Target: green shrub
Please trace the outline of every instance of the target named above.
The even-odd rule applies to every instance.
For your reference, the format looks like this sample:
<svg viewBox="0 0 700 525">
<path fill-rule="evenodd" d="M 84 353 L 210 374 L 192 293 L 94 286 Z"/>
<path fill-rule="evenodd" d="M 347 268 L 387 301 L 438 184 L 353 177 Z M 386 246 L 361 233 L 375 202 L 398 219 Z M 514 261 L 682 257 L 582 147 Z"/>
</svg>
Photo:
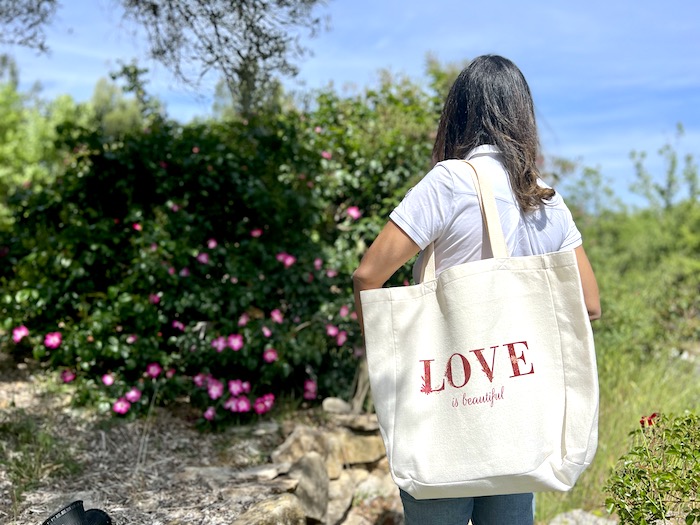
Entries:
<svg viewBox="0 0 700 525">
<path fill-rule="evenodd" d="M 14 353 L 29 352 L 78 386 L 77 400 L 133 417 L 153 404 L 185 398 L 213 421 L 237 420 L 268 411 L 277 395 L 313 400 L 330 394 L 348 397 L 362 351 L 353 309 L 350 276 L 369 239 L 374 237 L 412 175 L 422 173 L 430 150 L 426 135 L 417 132 L 432 113 L 425 94 L 407 82 L 396 87 L 388 83 L 368 97 L 342 98 L 329 91 L 319 95 L 315 111 L 307 112 L 292 108 L 224 122 L 210 121 L 182 125 L 166 119 L 145 104 L 142 129 L 107 135 L 104 126 L 67 119 L 57 130 L 64 167 L 54 183 L 44 188 L 20 187 L 8 198 L 15 226 L 0 238 L 8 264 L 0 271 L 0 336 Z M 414 122 L 412 134 L 400 134 L 391 122 L 398 118 Z M 408 278 L 408 267 L 395 277 L 399 283 Z"/>
<path fill-rule="evenodd" d="M 608 496 L 606 502 L 609 512 L 616 512 L 621 523 L 640 524 L 650 524 L 671 519 L 688 524 L 700 523 L 700 501 L 697 496 L 700 483 L 700 419 L 697 415 L 689 413 L 675 418 L 654 414 L 644 417 L 640 421 L 641 427 L 632 433 L 633 445 L 630 451 L 620 458 L 605 487 Z"/>
</svg>

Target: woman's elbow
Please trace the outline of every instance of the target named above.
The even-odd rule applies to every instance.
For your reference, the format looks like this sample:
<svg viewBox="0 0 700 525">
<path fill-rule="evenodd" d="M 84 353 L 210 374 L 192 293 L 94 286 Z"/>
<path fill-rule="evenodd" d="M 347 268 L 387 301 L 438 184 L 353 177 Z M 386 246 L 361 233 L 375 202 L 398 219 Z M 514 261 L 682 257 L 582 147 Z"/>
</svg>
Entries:
<svg viewBox="0 0 700 525">
<path fill-rule="evenodd" d="M 353 287 L 357 290 L 361 290 L 381 287 L 383 283 L 378 282 L 377 279 L 373 279 L 371 275 L 364 271 L 361 265 L 352 275 Z"/>
</svg>

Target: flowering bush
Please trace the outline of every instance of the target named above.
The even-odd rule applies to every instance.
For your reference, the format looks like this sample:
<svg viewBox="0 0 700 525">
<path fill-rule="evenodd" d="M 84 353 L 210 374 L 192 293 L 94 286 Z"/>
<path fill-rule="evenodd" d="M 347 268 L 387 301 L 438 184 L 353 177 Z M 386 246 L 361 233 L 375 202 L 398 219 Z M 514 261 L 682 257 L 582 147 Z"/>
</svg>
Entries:
<svg viewBox="0 0 700 525">
<path fill-rule="evenodd" d="M 60 372 L 61 380 L 76 384 L 79 402 L 94 403 L 119 415 L 133 416 L 155 404 L 183 398 L 201 409 L 203 421 L 235 420 L 269 412 L 282 394 L 312 402 L 322 395 L 349 395 L 361 348 L 349 277 L 368 241 L 376 234 L 412 177 L 423 173 L 430 152 L 426 133 L 402 134 L 384 122 L 398 115 L 425 123 L 433 109 L 414 86 L 395 87 L 388 84 L 368 99 L 341 99 L 331 92 L 321 95 L 314 113 L 292 109 L 239 120 L 181 125 L 151 113 L 144 115 L 144 128 L 115 138 L 67 121 L 60 129 L 63 171 L 54 184 L 35 191 L 30 184 L 16 190 L 9 199 L 14 221 L 13 229 L 0 235 L 11 270 L 0 270 L 0 340 L 7 341 L 13 352 L 28 351 Z M 399 283 L 408 278 L 406 269 L 396 277 Z M 358 136 L 369 128 L 372 136 Z"/>
<path fill-rule="evenodd" d="M 700 484 L 700 416 L 689 414 L 673 418 L 655 413 L 641 418 L 639 429 L 631 434 L 633 438 L 633 448 L 619 460 L 605 487 L 608 497 L 606 502 L 609 512 L 616 512 L 621 523 L 640 524 L 651 524 L 672 519 L 676 522 L 689 524 L 700 523 L 700 500 L 697 495 Z"/>
</svg>

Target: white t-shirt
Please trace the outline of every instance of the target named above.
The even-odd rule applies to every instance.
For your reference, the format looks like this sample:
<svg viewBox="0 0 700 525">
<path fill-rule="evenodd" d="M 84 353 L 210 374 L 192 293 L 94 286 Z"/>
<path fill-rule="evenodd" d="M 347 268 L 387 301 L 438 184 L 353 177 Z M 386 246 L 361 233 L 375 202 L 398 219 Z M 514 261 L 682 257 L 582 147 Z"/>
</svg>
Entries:
<svg viewBox="0 0 700 525">
<path fill-rule="evenodd" d="M 423 250 L 434 240 L 435 248 L 436 274 L 452 266 L 488 257 L 488 244 L 482 258 L 483 236 L 482 217 L 472 179 L 471 167 L 459 160 L 447 160 L 437 164 L 419 183 L 408 192 L 402 201 L 390 214 L 390 218 Z M 472 150 L 466 158 L 482 176 L 490 177 L 507 247 L 511 256 L 521 256 L 571 250 L 582 244 L 582 239 L 569 210 L 559 193 L 535 210 L 523 213 L 514 197 L 507 174 L 500 160 L 500 153 L 495 146 L 483 145 Z M 417 283 L 421 261 L 421 256 L 414 265 L 414 278 Z"/>
</svg>

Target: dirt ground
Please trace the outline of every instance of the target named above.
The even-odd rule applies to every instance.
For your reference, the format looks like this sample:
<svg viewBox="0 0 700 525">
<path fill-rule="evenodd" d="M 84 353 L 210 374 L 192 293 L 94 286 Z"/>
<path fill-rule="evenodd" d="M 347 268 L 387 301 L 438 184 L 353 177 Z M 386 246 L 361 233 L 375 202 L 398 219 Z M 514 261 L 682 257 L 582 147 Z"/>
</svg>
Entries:
<svg viewBox="0 0 700 525">
<path fill-rule="evenodd" d="M 217 469 L 236 470 L 267 462 L 270 454 L 283 440 L 285 423 L 274 423 L 229 429 L 219 433 L 202 433 L 193 426 L 194 416 L 186 411 L 157 409 L 146 419 L 126 421 L 71 407 L 69 394 L 51 387 L 46 376 L 30 371 L 28 367 L 9 364 L 6 358 L 0 369 L 0 425 L 5 431 L 0 438 L 13 440 L 7 431 L 15 425 L 30 422 L 36 431 L 51 437 L 50 442 L 62 453 L 59 460 L 38 454 L 26 455 L 24 461 L 10 463 L 8 459 L 20 457 L 21 451 L 12 449 L 12 442 L 0 443 L 0 523 L 8 525 L 41 525 L 45 519 L 71 501 L 82 499 L 86 508 L 101 508 L 110 514 L 115 524 L 130 525 L 230 524 L 255 502 L 275 492 L 275 487 L 232 485 L 229 479 L 217 480 Z M 17 468 L 33 469 L 39 476 L 38 482 L 26 488 L 18 500 L 14 497 Z M 363 512 L 368 519 L 386 514 L 380 502 L 374 501 Z M 192 473 L 202 471 L 209 473 L 204 477 Z"/>
</svg>

